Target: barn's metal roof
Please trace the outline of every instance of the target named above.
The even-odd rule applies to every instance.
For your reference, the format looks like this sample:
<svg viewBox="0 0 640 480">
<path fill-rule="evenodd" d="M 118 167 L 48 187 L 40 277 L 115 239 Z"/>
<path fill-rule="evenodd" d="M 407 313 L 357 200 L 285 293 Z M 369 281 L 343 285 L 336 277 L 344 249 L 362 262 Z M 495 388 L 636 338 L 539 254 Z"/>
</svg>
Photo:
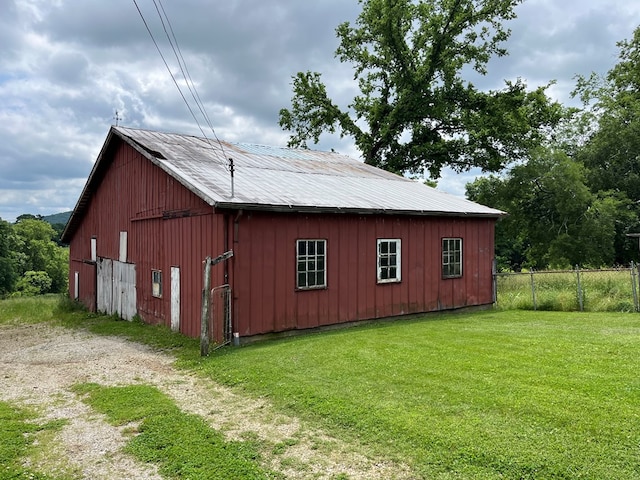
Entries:
<svg viewBox="0 0 640 480">
<path fill-rule="evenodd" d="M 220 208 L 295 211 L 338 212 L 500 217 L 502 212 L 435 189 L 420 183 L 368 165 L 339 153 L 238 143 L 221 142 L 193 136 L 119 127 L 112 127 L 76 208 L 82 210 L 88 203 L 92 188 L 107 167 L 103 162 L 108 163 L 110 144 L 116 136 L 122 139 L 213 207 Z M 229 158 L 234 160 L 234 187 L 232 196 Z M 72 218 L 64 232 L 74 229 Z"/>
<path fill-rule="evenodd" d="M 243 208 L 301 210 L 354 210 L 364 212 L 386 212 L 390 213 L 500 216 L 503 212 L 440 191 L 417 182 L 368 165 L 338 153 L 286 148 L 240 143 L 219 142 L 192 136 L 118 127 L 113 127 L 116 132 L 158 165 L 211 205 L 221 208 Z M 228 158 L 234 159 L 234 191 L 231 195 L 231 178 Z"/>
</svg>

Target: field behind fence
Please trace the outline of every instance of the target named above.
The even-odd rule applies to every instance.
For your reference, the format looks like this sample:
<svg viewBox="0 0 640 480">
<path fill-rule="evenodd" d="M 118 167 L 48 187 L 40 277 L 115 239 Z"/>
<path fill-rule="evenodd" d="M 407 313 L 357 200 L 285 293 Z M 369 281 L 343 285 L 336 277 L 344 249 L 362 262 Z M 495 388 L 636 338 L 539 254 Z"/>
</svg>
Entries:
<svg viewBox="0 0 640 480">
<path fill-rule="evenodd" d="M 630 267 L 610 269 L 582 270 L 577 267 L 573 270 L 555 271 L 532 271 L 524 273 L 495 273 L 495 280 L 497 296 L 495 305 L 500 309 L 579 311 L 639 312 L 640 308 L 638 296 L 640 289 L 638 284 L 639 276 L 638 266 L 632 263 Z"/>
</svg>

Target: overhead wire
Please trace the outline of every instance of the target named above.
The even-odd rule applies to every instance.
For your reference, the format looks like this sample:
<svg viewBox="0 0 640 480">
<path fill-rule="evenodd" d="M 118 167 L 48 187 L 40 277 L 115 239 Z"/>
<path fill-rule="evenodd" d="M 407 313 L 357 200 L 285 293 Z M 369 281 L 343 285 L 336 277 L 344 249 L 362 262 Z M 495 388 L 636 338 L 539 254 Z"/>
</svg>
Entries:
<svg viewBox="0 0 640 480">
<path fill-rule="evenodd" d="M 230 170 L 226 163 L 226 155 L 224 147 L 217 135 L 208 115 L 205 110 L 202 102 L 189 73 L 168 17 L 160 0 L 152 0 L 157 12 L 170 45 L 173 51 L 186 84 L 199 110 L 213 134 L 222 152 L 223 158 L 223 164 L 226 169 Z M 132 0 L 163 62 L 182 98 L 198 127 L 204 138 L 214 151 L 216 150 L 211 143 L 209 138 L 204 131 L 196 115 L 184 94 L 162 51 L 151 30 L 136 0 Z M 173 37 L 173 42 L 167 30 L 164 19 L 165 18 Z M 160 2 L 160 7 L 157 6 Z"/>
</svg>

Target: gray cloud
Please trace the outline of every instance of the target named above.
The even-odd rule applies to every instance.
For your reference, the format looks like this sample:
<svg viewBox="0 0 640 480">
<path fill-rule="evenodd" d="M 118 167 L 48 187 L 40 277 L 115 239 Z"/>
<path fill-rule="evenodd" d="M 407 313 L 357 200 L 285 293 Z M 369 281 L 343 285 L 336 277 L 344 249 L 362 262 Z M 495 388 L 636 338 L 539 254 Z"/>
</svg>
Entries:
<svg viewBox="0 0 640 480">
<path fill-rule="evenodd" d="M 73 207 L 117 111 L 123 125 L 196 134 L 201 134 L 160 58 L 132 0 L 12 0 L 0 2 L 0 206 L 0 218 L 11 220 L 22 213 L 50 214 Z M 163 2 L 189 71 L 220 139 L 284 145 L 288 137 L 277 125 L 279 109 L 290 104 L 291 78 L 297 71 L 321 71 L 331 97 L 345 107 L 355 94 L 351 69 L 334 59 L 336 25 L 357 18 L 360 6 L 357 0 L 320 0 L 313 2 L 294 0 L 184 0 Z M 624 0 L 579 1 L 529 0 L 518 7 L 518 18 L 510 24 L 509 57 L 491 61 L 489 75 L 473 79 L 480 88 L 500 88 L 504 79 L 524 78 L 532 87 L 557 79 L 550 92 L 563 101 L 568 101 L 575 74 L 604 73 L 616 62 L 616 41 L 631 37 L 640 8 Z M 185 84 L 152 0 L 136 0 L 178 83 Z M 334 136 L 324 136 L 318 148 L 334 149 L 357 157 L 352 141 Z M 444 189 L 463 195 L 463 184 L 474 176 L 447 173 L 440 183 Z M 197 114 L 190 92 L 183 90 Z"/>
</svg>

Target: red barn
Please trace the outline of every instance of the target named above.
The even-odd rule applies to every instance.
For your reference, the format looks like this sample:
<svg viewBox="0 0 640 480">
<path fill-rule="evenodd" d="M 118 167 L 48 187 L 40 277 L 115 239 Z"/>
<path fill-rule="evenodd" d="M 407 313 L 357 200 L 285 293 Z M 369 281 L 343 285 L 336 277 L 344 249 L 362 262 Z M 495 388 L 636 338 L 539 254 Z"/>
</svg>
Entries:
<svg viewBox="0 0 640 480">
<path fill-rule="evenodd" d="M 493 302 L 492 273 L 495 222 L 503 213 L 334 153 L 212 141 L 196 137 L 112 126 L 62 237 L 70 246 L 69 294 L 90 308 L 131 319 L 136 313 L 147 323 L 167 325 L 190 336 L 200 336 L 205 260 L 231 251 L 233 256 L 211 267 L 211 287 L 215 287 L 211 328 L 217 341 L 280 332 L 401 315 L 487 305 Z"/>
</svg>

